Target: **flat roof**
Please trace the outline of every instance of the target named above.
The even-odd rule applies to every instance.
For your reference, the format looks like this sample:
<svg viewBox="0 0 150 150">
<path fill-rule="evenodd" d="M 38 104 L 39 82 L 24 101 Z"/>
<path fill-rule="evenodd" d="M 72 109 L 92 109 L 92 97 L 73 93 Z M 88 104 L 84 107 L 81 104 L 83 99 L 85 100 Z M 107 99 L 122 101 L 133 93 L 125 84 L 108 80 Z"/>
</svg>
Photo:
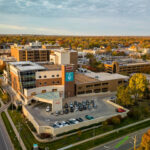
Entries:
<svg viewBox="0 0 150 150">
<path fill-rule="evenodd" d="M 102 72 L 98 73 L 87 71 L 89 72 L 85 73 L 86 76 L 96 79 L 100 81 L 117 80 L 115 79 L 127 79 L 130 77 L 126 76 L 120 74 L 116 74 L 118 73 L 113 74 Z"/>
<path fill-rule="evenodd" d="M 61 65 L 54 64 L 50 64 L 46 63 L 48 64 L 41 64 L 43 63 L 39 64 L 48 70 L 61 70 Z"/>
<path fill-rule="evenodd" d="M 11 62 L 8 64 L 15 66 L 18 70 L 23 71 L 39 70 L 45 70 L 45 67 L 42 66 L 37 64 L 38 63 L 34 63 L 29 61 L 21 61 L 17 62 Z"/>
<path fill-rule="evenodd" d="M 85 75 L 80 73 L 76 73 L 75 76 L 75 82 L 76 84 L 80 84 L 81 82 L 81 84 L 86 83 L 98 82 L 99 80 L 96 79 Z"/>
<path fill-rule="evenodd" d="M 38 94 L 33 97 L 43 99 L 47 100 L 51 100 L 58 99 L 60 98 L 60 93 L 58 92 L 48 92 L 46 93 Z"/>
</svg>

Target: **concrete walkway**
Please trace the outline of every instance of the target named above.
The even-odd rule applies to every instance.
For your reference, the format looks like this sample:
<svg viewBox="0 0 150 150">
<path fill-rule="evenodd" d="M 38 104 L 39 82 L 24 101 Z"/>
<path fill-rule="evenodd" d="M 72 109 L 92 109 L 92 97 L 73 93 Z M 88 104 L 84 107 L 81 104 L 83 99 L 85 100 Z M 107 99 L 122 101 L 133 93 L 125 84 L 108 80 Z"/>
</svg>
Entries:
<svg viewBox="0 0 150 150">
<path fill-rule="evenodd" d="M 23 150 L 26 150 L 26 148 L 23 142 L 19 133 L 18 132 L 18 131 L 11 118 L 9 115 L 7 110 L 5 110 L 5 112 L 11 125 L 13 129 L 20 144 Z"/>
<path fill-rule="evenodd" d="M 128 128 L 139 124 L 150 120 L 150 118 L 140 121 L 137 122 L 123 127 L 110 131 L 106 133 L 95 136 L 91 138 L 89 138 L 85 140 L 78 142 L 70 145 L 69 144 L 69 148 L 73 147 L 86 142 L 97 139 L 98 138 L 108 135 L 112 133 L 119 132 L 120 130 Z M 67 148 L 68 146 L 67 146 L 65 147 L 60 149 L 61 150 L 69 149 Z"/>
</svg>

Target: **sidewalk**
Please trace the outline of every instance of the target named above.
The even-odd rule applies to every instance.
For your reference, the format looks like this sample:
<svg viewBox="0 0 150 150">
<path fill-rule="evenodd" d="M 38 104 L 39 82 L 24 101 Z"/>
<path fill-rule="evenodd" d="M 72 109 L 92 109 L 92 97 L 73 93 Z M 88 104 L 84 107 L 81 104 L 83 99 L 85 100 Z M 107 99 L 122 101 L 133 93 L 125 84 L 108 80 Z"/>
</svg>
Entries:
<svg viewBox="0 0 150 150">
<path fill-rule="evenodd" d="M 5 110 L 5 112 L 12 127 L 15 133 L 17 138 L 20 143 L 21 146 L 23 150 L 26 150 L 26 148 L 21 138 L 19 133 L 18 132 L 18 131 L 15 126 L 10 116 L 9 115 L 7 110 Z"/>
<path fill-rule="evenodd" d="M 85 140 L 75 143 L 67 146 L 63 148 L 60 149 L 64 150 L 69 148 L 66 147 L 70 146 L 68 147 L 70 148 L 78 145 L 89 141 L 94 140 L 96 139 L 110 134 L 113 133 L 117 132 L 123 129 L 125 129 L 136 125 L 150 120 L 150 118 L 140 121 L 137 122 L 123 127 L 110 131 L 106 133 L 95 136 L 91 138 L 89 138 Z"/>
</svg>

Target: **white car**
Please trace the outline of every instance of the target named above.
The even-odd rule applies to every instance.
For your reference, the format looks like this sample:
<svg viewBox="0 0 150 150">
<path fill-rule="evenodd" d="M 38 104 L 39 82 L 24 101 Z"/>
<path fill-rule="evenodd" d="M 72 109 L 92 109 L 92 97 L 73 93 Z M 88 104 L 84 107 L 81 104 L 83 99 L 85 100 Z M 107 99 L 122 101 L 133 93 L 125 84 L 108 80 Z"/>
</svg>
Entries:
<svg viewBox="0 0 150 150">
<path fill-rule="evenodd" d="M 54 123 L 54 124 L 60 128 L 64 126 L 63 125 L 57 121 Z"/>
<path fill-rule="evenodd" d="M 64 126 L 70 126 L 64 121 L 63 121 L 60 123 Z"/>
<path fill-rule="evenodd" d="M 46 108 L 46 112 L 49 112 L 50 110 L 50 106 L 47 106 Z"/>
<path fill-rule="evenodd" d="M 77 119 L 72 118 L 68 120 L 75 122 L 73 123 L 78 124 L 80 122 L 76 120 Z"/>
</svg>

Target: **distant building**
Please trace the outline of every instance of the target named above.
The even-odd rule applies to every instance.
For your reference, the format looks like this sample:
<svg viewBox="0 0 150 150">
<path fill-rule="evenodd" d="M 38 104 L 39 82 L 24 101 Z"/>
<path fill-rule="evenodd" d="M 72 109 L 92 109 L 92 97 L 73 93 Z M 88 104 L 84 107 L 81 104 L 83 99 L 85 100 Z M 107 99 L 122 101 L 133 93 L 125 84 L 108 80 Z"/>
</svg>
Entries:
<svg viewBox="0 0 150 150">
<path fill-rule="evenodd" d="M 76 67 L 78 63 L 78 52 L 74 50 L 70 50 L 58 49 L 60 50 L 56 49 L 58 50 L 52 50 L 50 56 L 50 62 L 55 63 L 53 64 L 57 64 L 61 65 L 60 64 L 64 65 L 69 64 L 74 64 Z"/>
<path fill-rule="evenodd" d="M 109 73 L 129 73 L 127 74 L 142 72 L 145 70 L 146 70 L 150 69 L 150 62 L 148 61 L 144 61 L 140 59 L 141 60 L 137 59 L 122 59 L 114 61 L 109 61 L 105 62 L 104 67 L 105 65 L 105 71 Z"/>
</svg>

